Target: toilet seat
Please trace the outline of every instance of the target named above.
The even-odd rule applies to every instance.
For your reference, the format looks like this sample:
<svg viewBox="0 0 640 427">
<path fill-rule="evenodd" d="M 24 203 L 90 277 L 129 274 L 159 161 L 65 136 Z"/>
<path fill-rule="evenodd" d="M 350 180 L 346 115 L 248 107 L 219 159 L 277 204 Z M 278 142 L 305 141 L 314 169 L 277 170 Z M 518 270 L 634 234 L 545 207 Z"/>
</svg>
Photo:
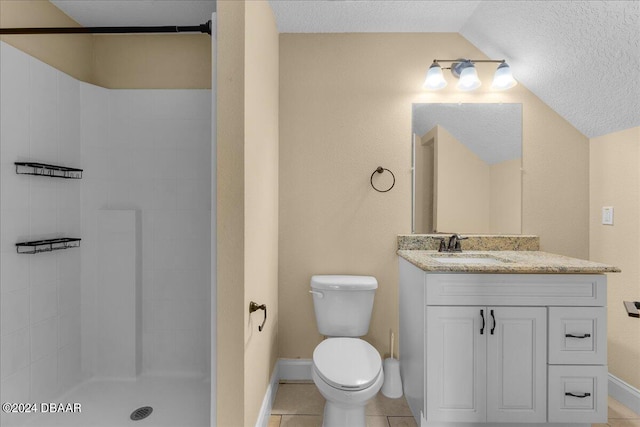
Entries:
<svg viewBox="0 0 640 427">
<path fill-rule="evenodd" d="M 355 391 L 365 389 L 373 384 L 381 374 L 382 364 L 380 356 L 377 350 L 367 342 L 358 338 L 330 338 L 320 343 L 315 349 L 313 355 L 313 363 L 315 371 L 327 384 L 339 389 Z"/>
</svg>

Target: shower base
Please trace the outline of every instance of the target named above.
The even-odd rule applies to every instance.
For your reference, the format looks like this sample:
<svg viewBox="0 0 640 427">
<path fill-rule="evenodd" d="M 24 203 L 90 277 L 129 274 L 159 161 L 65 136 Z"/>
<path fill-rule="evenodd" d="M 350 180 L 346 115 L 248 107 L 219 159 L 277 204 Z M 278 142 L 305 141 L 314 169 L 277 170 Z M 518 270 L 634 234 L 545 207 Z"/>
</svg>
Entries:
<svg viewBox="0 0 640 427">
<path fill-rule="evenodd" d="M 108 427 L 131 426 L 176 427 L 208 427 L 210 423 L 210 382 L 199 378 L 173 378 L 150 376 L 141 376 L 136 381 L 91 380 L 81 384 L 62 396 L 50 400 L 54 403 L 81 403 L 81 413 L 58 413 L 38 414 L 21 425 L 44 427 Z M 143 406 L 153 406 L 153 411 L 146 419 L 135 421 L 130 419 L 131 412 Z"/>
</svg>

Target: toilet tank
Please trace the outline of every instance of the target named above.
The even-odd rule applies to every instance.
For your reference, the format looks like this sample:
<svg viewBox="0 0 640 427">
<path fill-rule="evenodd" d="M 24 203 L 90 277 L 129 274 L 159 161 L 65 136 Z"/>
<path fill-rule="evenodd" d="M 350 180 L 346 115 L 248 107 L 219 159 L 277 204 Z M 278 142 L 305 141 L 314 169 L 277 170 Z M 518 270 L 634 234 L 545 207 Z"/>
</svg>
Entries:
<svg viewBox="0 0 640 427">
<path fill-rule="evenodd" d="M 316 275 L 311 277 L 311 285 L 316 319 L 319 332 L 323 335 L 333 337 L 357 337 L 364 336 L 368 332 L 375 292 L 378 286 L 377 280 L 371 276 L 335 275 Z"/>
</svg>

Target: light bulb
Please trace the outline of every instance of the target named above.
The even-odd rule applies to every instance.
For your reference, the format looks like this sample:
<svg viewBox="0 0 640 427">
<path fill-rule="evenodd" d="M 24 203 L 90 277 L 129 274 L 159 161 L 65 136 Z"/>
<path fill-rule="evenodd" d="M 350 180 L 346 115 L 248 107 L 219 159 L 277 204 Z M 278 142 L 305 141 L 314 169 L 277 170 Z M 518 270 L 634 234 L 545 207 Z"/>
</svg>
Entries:
<svg viewBox="0 0 640 427">
<path fill-rule="evenodd" d="M 430 90 L 439 90 L 446 87 L 447 83 L 443 76 L 442 70 L 440 66 L 437 62 L 434 62 L 429 69 L 424 83 L 423 88 Z"/>
<path fill-rule="evenodd" d="M 495 73 L 491 88 L 497 90 L 505 90 L 513 87 L 517 85 L 517 81 L 513 78 L 510 67 L 506 62 L 502 62 L 498 67 Z"/>
<path fill-rule="evenodd" d="M 475 66 L 471 64 L 465 68 L 461 71 L 457 88 L 464 91 L 470 91 L 478 88 L 481 84 L 476 71 Z"/>
</svg>

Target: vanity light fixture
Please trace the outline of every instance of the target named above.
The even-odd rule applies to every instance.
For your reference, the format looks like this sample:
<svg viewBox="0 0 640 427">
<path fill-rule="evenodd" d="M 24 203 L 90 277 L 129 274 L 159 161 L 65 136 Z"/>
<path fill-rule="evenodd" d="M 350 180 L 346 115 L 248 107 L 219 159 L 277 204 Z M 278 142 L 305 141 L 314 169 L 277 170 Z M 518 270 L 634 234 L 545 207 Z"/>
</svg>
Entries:
<svg viewBox="0 0 640 427">
<path fill-rule="evenodd" d="M 434 60 L 428 71 L 423 87 L 428 90 L 439 90 L 444 88 L 447 84 L 442 71 L 441 62 L 449 62 L 452 66 L 444 68 L 451 70 L 452 75 L 458 79 L 457 88 L 463 91 L 471 91 L 477 89 L 481 84 L 475 66 L 476 63 L 497 63 L 499 64 L 495 74 L 491 88 L 495 90 L 506 90 L 518 84 L 513 77 L 509 66 L 505 60 L 477 60 L 467 59 L 445 60 L 434 59 Z"/>
</svg>

